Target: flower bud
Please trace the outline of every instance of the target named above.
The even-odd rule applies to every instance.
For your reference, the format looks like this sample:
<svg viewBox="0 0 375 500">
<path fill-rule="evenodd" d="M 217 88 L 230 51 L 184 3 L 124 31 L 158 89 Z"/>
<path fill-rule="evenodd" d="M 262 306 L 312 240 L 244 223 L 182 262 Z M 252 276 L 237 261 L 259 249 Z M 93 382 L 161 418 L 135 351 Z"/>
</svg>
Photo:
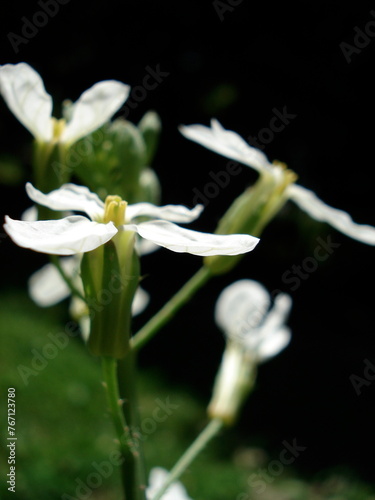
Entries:
<svg viewBox="0 0 375 500">
<path fill-rule="evenodd" d="M 156 145 L 155 131 L 151 126 L 155 120 L 149 119 L 142 125 L 144 130 L 122 118 L 118 118 L 111 123 L 106 125 L 84 138 L 73 146 L 74 151 L 70 156 L 75 158 L 74 165 L 71 170 L 85 184 L 93 191 L 98 193 L 102 199 L 111 193 L 116 193 L 131 203 L 146 201 L 142 177 L 144 171 L 148 168 L 151 157 L 151 148 L 155 149 Z"/>
<path fill-rule="evenodd" d="M 151 165 L 153 159 L 157 148 L 161 131 L 161 121 L 159 115 L 153 111 L 148 111 L 142 118 L 138 124 L 138 128 L 142 135 L 146 146 L 146 165 Z"/>
</svg>

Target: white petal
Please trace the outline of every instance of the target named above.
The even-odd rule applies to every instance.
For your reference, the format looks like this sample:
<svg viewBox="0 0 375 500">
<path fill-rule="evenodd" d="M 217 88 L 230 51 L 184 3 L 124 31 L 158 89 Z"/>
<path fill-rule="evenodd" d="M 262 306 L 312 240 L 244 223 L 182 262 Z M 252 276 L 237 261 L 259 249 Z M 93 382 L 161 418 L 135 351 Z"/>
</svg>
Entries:
<svg viewBox="0 0 375 500">
<path fill-rule="evenodd" d="M 33 274 L 30 278 L 28 283 L 29 293 L 35 303 L 42 307 L 46 307 L 51 306 L 67 298 L 71 293 L 71 291 L 54 264 L 49 263 L 44 266 Z M 78 271 L 79 261 L 74 257 L 68 257 L 60 259 L 60 264 L 65 273 L 70 277 L 76 272 Z"/>
<path fill-rule="evenodd" d="M 270 296 L 266 289 L 259 283 L 253 280 L 244 279 L 235 282 L 224 289 L 221 293 L 216 303 L 215 312 L 215 320 L 219 327 L 223 329 L 226 334 L 231 337 L 238 337 L 240 338 L 250 330 L 256 328 L 262 321 L 269 308 L 270 302 Z"/>
<path fill-rule="evenodd" d="M 36 203 L 47 207 L 53 210 L 72 210 L 86 213 L 91 219 L 100 219 L 104 213 L 104 204 L 96 194 L 89 191 L 87 187 L 75 185 L 76 184 L 65 184 L 48 194 L 43 193 L 34 187 L 31 183 L 26 183 L 26 190 L 29 197 Z"/>
<path fill-rule="evenodd" d="M 31 133 L 36 139 L 44 142 L 48 142 L 52 139 L 53 131 L 53 126 L 51 117 L 52 111 L 52 100 L 50 95 L 46 93 L 42 79 L 37 72 L 26 63 L 20 63 L 15 65 L 11 64 L 0 66 L 0 89 L 4 99 L 10 109 L 17 118 Z"/>
<path fill-rule="evenodd" d="M 24 211 L 21 215 L 21 220 L 26 221 L 34 221 L 38 220 L 38 210 L 36 206 L 34 205 Z"/>
<path fill-rule="evenodd" d="M 156 467 L 151 469 L 149 477 L 149 486 L 148 491 L 152 491 L 154 495 L 160 487 L 161 487 L 167 478 L 168 476 L 168 471 L 160 467 Z"/>
<path fill-rule="evenodd" d="M 72 255 L 89 251 L 96 248 L 110 240 L 117 232 L 117 230 L 113 223 L 103 224 L 91 221 L 84 217 L 78 216 L 73 216 L 62 219 L 31 222 L 13 220 L 6 215 L 6 224 L 4 224 L 4 228 L 9 235 L 19 246 L 43 253 L 61 255 Z"/>
<path fill-rule="evenodd" d="M 135 245 L 136 250 L 139 256 L 142 256 L 147 255 L 156 251 L 160 249 L 160 246 L 155 244 L 151 241 L 138 237 L 136 240 Z"/>
<path fill-rule="evenodd" d="M 138 204 L 129 205 L 126 210 L 126 216 L 129 221 L 137 217 L 144 216 L 163 219 L 173 222 L 186 223 L 193 221 L 199 217 L 204 208 L 204 205 L 196 205 L 192 210 L 182 205 L 168 205 L 159 207 L 149 203 L 136 203 Z"/>
<path fill-rule="evenodd" d="M 290 312 L 292 305 L 292 301 L 291 297 L 287 294 L 283 293 L 279 293 L 274 300 L 274 305 L 265 318 L 262 327 L 263 328 L 268 331 L 276 330 L 285 323 Z"/>
<path fill-rule="evenodd" d="M 91 323 L 89 314 L 85 316 L 81 316 L 78 321 L 82 337 L 85 342 L 87 342 L 89 338 L 90 334 Z"/>
<path fill-rule="evenodd" d="M 256 341 L 256 346 L 255 350 L 257 354 L 258 361 L 263 361 L 279 353 L 289 342 L 291 338 L 291 333 L 289 329 L 284 326 L 292 306 L 292 300 L 290 296 L 281 292 L 275 299 L 273 307 L 265 317 L 263 323 L 252 336 L 251 331 L 243 340 L 243 345 L 253 349 Z"/>
<path fill-rule="evenodd" d="M 150 299 L 150 295 L 144 290 L 140 287 L 138 287 L 135 294 L 132 305 L 132 315 L 134 316 L 140 314 L 146 308 L 148 304 Z"/>
<path fill-rule="evenodd" d="M 172 251 L 180 253 L 183 252 L 201 256 L 218 255 L 236 255 L 245 253 L 253 250 L 259 241 L 259 239 L 251 236 L 242 234 L 234 235 L 220 235 L 198 232 L 182 228 L 170 222 L 157 220 L 143 223 L 136 225 L 126 225 L 122 227 L 125 230 L 137 231 L 140 236 Z"/>
<path fill-rule="evenodd" d="M 315 193 L 299 185 L 293 184 L 288 187 L 288 196 L 293 201 L 303 210 L 309 214 L 313 218 L 319 221 L 328 223 L 337 230 L 350 237 L 361 242 L 371 245 L 375 245 L 375 227 L 369 225 L 359 224 L 355 223 L 347 212 L 334 208 L 326 204 L 317 197 Z"/>
<path fill-rule="evenodd" d="M 87 342 L 89 338 L 90 332 L 90 328 L 91 324 L 90 319 L 88 307 L 86 302 L 85 302 L 77 296 L 73 296 L 71 301 L 69 310 L 70 314 L 74 320 L 78 322 L 80 327 L 82 337 L 85 342 Z"/>
<path fill-rule="evenodd" d="M 72 143 L 94 131 L 106 123 L 119 108 L 123 105 L 129 94 L 130 90 L 130 86 L 114 80 L 108 80 L 97 83 L 83 93 L 73 106 L 71 110 L 71 119 L 67 124 L 60 138 L 61 142 L 68 143 Z"/>
<path fill-rule="evenodd" d="M 259 345 L 256 352 L 257 362 L 263 362 L 276 355 L 284 349 L 289 343 L 291 339 L 291 334 L 290 329 L 286 327 L 279 328 L 279 330 L 273 331 L 272 335 L 267 336 L 263 340 Z"/>
<path fill-rule="evenodd" d="M 259 172 L 266 170 L 272 169 L 272 165 L 269 162 L 265 154 L 259 150 L 251 146 L 240 136 L 236 132 L 224 129 L 217 120 L 211 120 L 211 128 L 201 125 L 180 126 L 178 130 L 187 138 L 194 141 L 215 152 L 233 160 L 238 161 L 253 168 Z"/>
<path fill-rule="evenodd" d="M 149 486 L 146 490 L 146 496 L 147 500 L 152 500 L 153 498 L 163 485 L 167 479 L 169 474 L 164 468 L 156 467 L 150 470 Z M 161 500 L 191 500 L 182 484 L 180 482 L 176 482 L 171 484 L 167 490 L 161 498 Z"/>
</svg>

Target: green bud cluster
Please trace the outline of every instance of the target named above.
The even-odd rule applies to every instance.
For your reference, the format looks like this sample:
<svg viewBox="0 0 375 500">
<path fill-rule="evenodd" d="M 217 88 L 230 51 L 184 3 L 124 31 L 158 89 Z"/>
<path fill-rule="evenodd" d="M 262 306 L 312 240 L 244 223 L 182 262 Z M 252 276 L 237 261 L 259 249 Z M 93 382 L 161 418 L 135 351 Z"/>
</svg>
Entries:
<svg viewBox="0 0 375 500">
<path fill-rule="evenodd" d="M 141 201 L 155 203 L 160 202 L 160 186 L 157 176 L 150 166 L 155 154 L 161 129 L 160 119 L 155 112 L 147 112 L 137 126 L 121 117 L 105 125 L 72 146 L 80 157 L 72 173 L 93 191 L 98 193 L 102 199 L 113 193 L 117 193 L 131 204 Z"/>
</svg>

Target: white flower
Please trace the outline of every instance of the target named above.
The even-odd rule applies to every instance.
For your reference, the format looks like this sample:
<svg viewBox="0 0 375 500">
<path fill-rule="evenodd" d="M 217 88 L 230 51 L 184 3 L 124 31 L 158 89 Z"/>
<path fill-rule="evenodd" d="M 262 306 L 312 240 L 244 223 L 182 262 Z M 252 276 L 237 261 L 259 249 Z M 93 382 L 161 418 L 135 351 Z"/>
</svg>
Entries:
<svg viewBox="0 0 375 500">
<path fill-rule="evenodd" d="M 58 211 L 70 210 L 86 213 L 87 217 L 81 215 L 71 216 L 56 220 L 28 221 L 18 221 L 6 216 L 5 230 L 18 246 L 49 254 L 72 255 L 90 251 L 104 244 L 121 231 L 133 231 L 143 238 L 175 252 L 184 252 L 202 256 L 211 255 L 236 255 L 252 251 L 260 239 L 247 235 L 216 235 L 194 231 L 179 227 L 171 221 L 186 223 L 195 220 L 201 213 L 203 206 L 198 205 L 191 210 L 181 205 L 169 205 L 158 207 L 149 203 L 139 203 L 129 206 L 117 196 L 109 196 L 104 204 L 97 195 L 91 192 L 85 187 L 72 184 L 66 184 L 46 195 L 27 183 L 26 188 L 29 197 L 36 203 Z M 135 224 L 134 219 L 146 216 L 160 219 Z"/>
<path fill-rule="evenodd" d="M 291 307 L 291 299 L 289 295 L 280 294 L 275 298 L 273 306 L 270 310 L 270 296 L 263 286 L 256 281 L 244 279 L 236 282 L 224 289 L 216 302 L 215 317 L 218 326 L 224 331 L 227 341 L 219 370 L 214 384 L 213 395 L 208 407 L 208 413 L 211 418 L 218 418 L 228 425 L 232 424 L 237 417 L 240 408 L 253 386 L 256 374 L 257 365 L 276 355 L 290 343 L 291 333 L 288 327 L 284 324 Z"/>
<path fill-rule="evenodd" d="M 291 308 L 292 302 L 289 295 L 281 293 L 275 297 L 273 306 L 270 310 L 271 299 L 267 291 L 260 283 L 252 280 L 244 279 L 236 282 L 224 289 L 217 301 L 215 311 L 215 319 L 218 325 L 225 333 L 227 340 L 240 344 L 242 349 L 248 352 L 254 362 L 260 363 L 277 354 L 289 343 L 291 336 L 290 330 L 284 324 Z"/>
<path fill-rule="evenodd" d="M 70 120 L 66 124 L 64 119 L 58 121 L 52 117 L 52 98 L 46 91 L 42 80 L 38 73 L 26 63 L 0 65 L 0 90 L 9 108 L 18 119 L 31 133 L 37 141 L 48 142 L 54 141 L 66 144 L 71 144 L 94 131 L 107 122 L 126 100 L 130 91 L 130 87 L 118 81 L 110 80 L 99 82 L 83 93 L 70 110 Z"/>
<path fill-rule="evenodd" d="M 261 174 L 269 174 L 282 183 L 285 170 L 280 164 L 271 164 L 264 153 L 250 145 L 234 131 L 224 129 L 218 121 L 213 119 L 211 123 L 211 128 L 201 125 L 180 126 L 180 131 L 186 137 L 204 146 L 213 151 L 253 168 Z M 344 234 L 361 242 L 371 245 L 375 245 L 375 228 L 371 226 L 358 224 L 353 221 L 349 214 L 326 204 L 317 197 L 314 192 L 294 183 L 290 183 L 286 188 L 284 195 L 289 199 L 293 201 L 313 218 L 319 221 L 327 223 Z"/>
<path fill-rule="evenodd" d="M 152 500 L 157 493 L 163 485 L 167 479 L 169 474 L 164 468 L 156 467 L 151 470 L 149 480 L 149 485 L 146 491 L 146 496 L 147 500 Z M 162 495 L 161 500 L 191 500 L 186 491 L 183 485 L 179 482 L 175 482 L 170 485 L 166 492 Z"/>
<path fill-rule="evenodd" d="M 40 269 L 32 274 L 28 282 L 29 294 L 36 304 L 42 307 L 48 307 L 56 304 L 67 298 L 71 295 L 71 291 L 69 287 L 54 264 L 48 263 Z M 64 257 L 60 259 L 59 263 L 63 271 L 79 290 L 83 292 L 81 282 L 79 276 L 80 258 L 78 255 L 71 257 Z"/>
</svg>

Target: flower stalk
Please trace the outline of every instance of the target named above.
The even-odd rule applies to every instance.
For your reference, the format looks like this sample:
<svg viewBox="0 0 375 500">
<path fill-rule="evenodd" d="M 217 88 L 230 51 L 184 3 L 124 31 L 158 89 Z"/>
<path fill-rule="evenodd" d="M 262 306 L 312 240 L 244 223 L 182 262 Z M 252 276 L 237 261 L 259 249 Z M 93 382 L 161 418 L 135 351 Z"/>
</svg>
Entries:
<svg viewBox="0 0 375 500">
<path fill-rule="evenodd" d="M 180 458 L 171 470 L 164 483 L 152 500 L 160 500 L 170 485 L 176 481 L 202 451 L 206 446 L 221 430 L 223 426 L 223 422 L 219 419 L 212 419 Z"/>
<path fill-rule="evenodd" d="M 122 480 L 125 496 L 125 500 L 145 500 L 145 484 L 139 482 L 140 476 L 140 454 L 138 450 L 138 444 L 134 443 L 129 424 L 126 420 L 122 408 L 123 402 L 120 396 L 119 387 L 117 377 L 117 360 L 109 357 L 102 357 L 102 365 L 104 384 L 106 389 L 109 408 L 112 419 L 119 444 L 122 457 Z M 126 402 L 130 406 L 136 402 Z"/>
<path fill-rule="evenodd" d="M 211 271 L 207 267 L 203 267 L 197 271 L 169 301 L 130 339 L 130 345 L 133 351 L 137 351 L 145 344 L 166 324 L 170 321 L 183 305 L 185 305 L 199 289 L 205 285 L 212 275 Z"/>
<path fill-rule="evenodd" d="M 55 255 L 50 255 L 50 258 L 51 262 L 56 268 L 60 275 L 62 279 L 70 289 L 72 295 L 76 297 L 85 302 L 86 302 L 86 299 L 84 295 L 77 287 L 73 282 L 73 280 L 64 270 L 57 256 Z"/>
<path fill-rule="evenodd" d="M 126 357 L 117 361 L 117 376 L 120 398 L 121 396 L 123 414 L 128 427 L 131 439 L 133 452 L 136 459 L 135 479 L 139 487 L 142 491 L 146 488 L 146 470 L 143 446 L 142 445 L 142 437 L 139 433 L 140 425 L 140 420 L 137 389 L 137 382 L 136 353 L 130 351 Z"/>
</svg>

